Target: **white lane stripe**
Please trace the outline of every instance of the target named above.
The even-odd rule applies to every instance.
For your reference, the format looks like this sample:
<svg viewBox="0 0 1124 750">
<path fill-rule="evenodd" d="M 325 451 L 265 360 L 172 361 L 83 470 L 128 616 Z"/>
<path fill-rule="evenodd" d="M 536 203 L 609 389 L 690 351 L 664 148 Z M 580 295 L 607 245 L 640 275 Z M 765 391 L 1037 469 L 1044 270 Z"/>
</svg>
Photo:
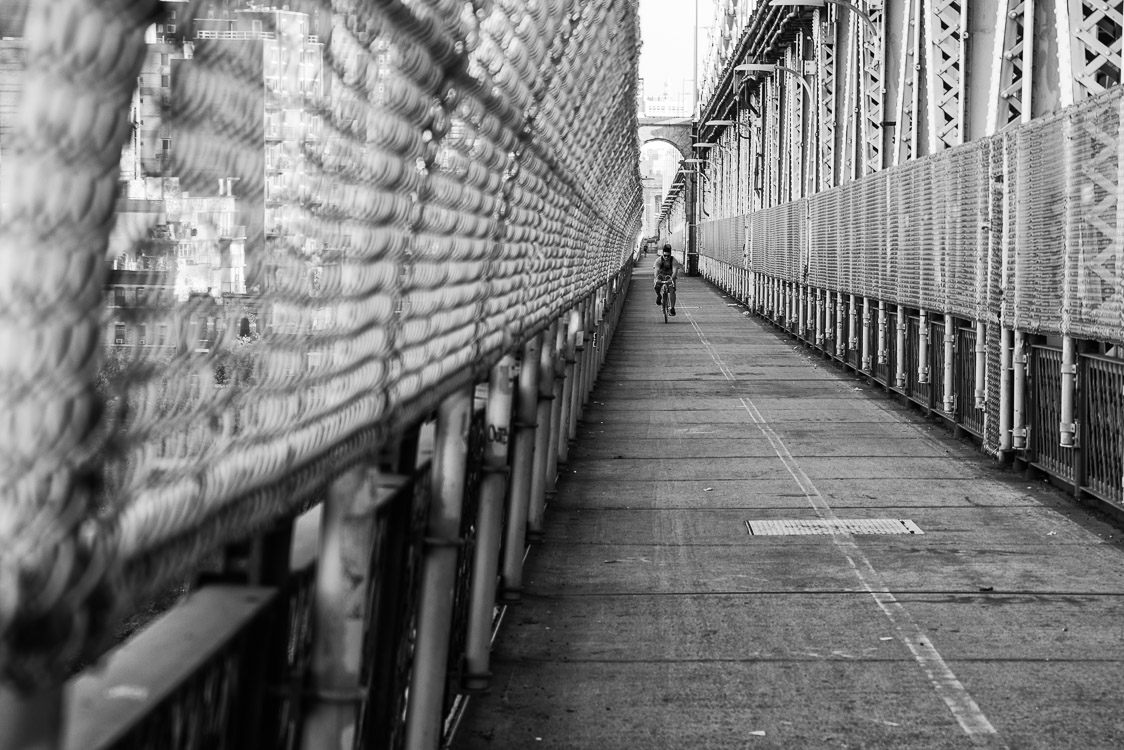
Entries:
<svg viewBox="0 0 1124 750">
<path fill-rule="evenodd" d="M 957 678 L 916 622 L 883 583 L 881 577 L 850 534 L 833 535 L 833 543 L 845 557 L 863 587 L 871 596 L 899 634 L 917 663 L 921 666 L 937 694 L 944 702 L 965 733 L 972 736 L 997 733 L 995 729 L 965 687 Z M 822 519 L 838 520 L 838 517 L 751 400 L 739 397 L 740 403 L 757 427 L 766 438 L 817 514 Z M 732 383 L 735 379 L 695 321 L 690 319 L 698 337 L 723 375 Z"/>
</svg>

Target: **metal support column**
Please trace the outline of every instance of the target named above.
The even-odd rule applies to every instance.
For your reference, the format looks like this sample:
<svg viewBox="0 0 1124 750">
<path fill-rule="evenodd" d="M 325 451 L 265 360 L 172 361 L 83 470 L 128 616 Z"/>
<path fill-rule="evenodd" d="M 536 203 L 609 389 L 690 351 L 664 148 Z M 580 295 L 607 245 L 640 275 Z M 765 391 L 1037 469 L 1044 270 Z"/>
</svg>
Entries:
<svg viewBox="0 0 1124 750">
<path fill-rule="evenodd" d="M 897 305 L 896 345 L 897 357 L 896 366 L 895 386 L 899 389 L 905 390 L 907 381 L 906 362 L 905 352 L 907 327 L 906 308 L 902 305 Z"/>
<path fill-rule="evenodd" d="M 929 369 L 929 338 L 928 323 L 926 311 L 923 310 L 919 312 L 919 330 L 918 353 L 917 372 L 919 384 L 923 384 L 928 383 Z"/>
<path fill-rule="evenodd" d="M 999 444 L 998 448 L 1001 454 L 1010 451 L 1013 445 L 1012 425 L 1013 417 L 1012 388 L 1013 384 L 1012 357 L 1012 331 L 1005 326 L 1001 326 L 1000 337 L 1000 369 L 998 425 L 999 435 Z"/>
<path fill-rule="evenodd" d="M 1071 448 L 1076 446 L 1075 398 L 1076 382 L 1076 349 L 1074 339 L 1066 334 L 1063 339 L 1061 374 L 1060 446 Z"/>
<path fill-rule="evenodd" d="M 567 463 L 571 416 L 573 405 L 577 367 L 577 343 L 581 325 L 580 313 L 576 307 L 570 311 L 566 330 L 564 391 L 561 408 L 561 421 L 559 433 L 558 452 L 558 461 L 563 464 Z"/>
<path fill-rule="evenodd" d="M 466 659 L 462 687 L 469 691 L 487 690 L 490 678 L 490 644 L 503 526 L 504 501 L 507 482 L 510 427 L 513 397 L 514 355 L 507 354 L 491 369 L 486 410 L 486 425 L 483 473 L 480 484 L 469 614 L 466 639 Z"/>
<path fill-rule="evenodd" d="M 870 297 L 863 296 L 863 302 L 862 325 L 862 350 L 861 369 L 869 373 L 873 372 L 873 359 L 871 351 L 872 334 L 871 327 L 871 312 Z"/>
<path fill-rule="evenodd" d="M 527 538 L 531 541 L 539 541 L 542 537 L 546 493 L 548 478 L 548 460 L 552 406 L 554 398 L 554 370 L 556 330 L 559 324 L 554 321 L 543 335 L 539 365 L 540 369 L 538 388 L 538 409 L 527 521 Z"/>
<path fill-rule="evenodd" d="M 473 401 L 473 387 L 466 387 L 445 399 L 438 408 L 434 457 L 432 467 L 432 494 L 425 541 L 426 545 L 422 566 L 413 667 L 411 673 L 406 721 L 406 749 L 411 750 L 437 750 L 441 740 L 443 725 L 442 716 L 456 575 L 460 528 L 467 458 L 467 448 Z M 331 747 L 327 745 L 311 745 L 309 750 Z M 359 651 L 355 656 L 355 665 L 359 664 Z"/>
<path fill-rule="evenodd" d="M 877 364 L 882 365 L 888 364 L 888 341 L 887 330 L 888 326 L 886 304 L 884 300 L 878 300 L 878 329 L 877 352 Z"/>
<path fill-rule="evenodd" d="M 1017 329 L 1013 331 L 1012 372 L 1012 448 L 1016 450 L 1022 450 L 1026 448 L 1025 397 L 1027 373 L 1027 360 L 1024 333 Z"/>
<path fill-rule="evenodd" d="M 954 368 L 955 346 L 955 328 L 952 314 L 945 313 L 944 318 L 943 363 L 944 374 L 942 408 L 948 414 L 955 414 L 955 397 Z"/>
<path fill-rule="evenodd" d="M 518 379 L 518 387 L 513 424 L 514 441 L 504 540 L 504 558 L 502 563 L 500 600 L 517 601 L 521 598 L 523 561 L 530 493 L 538 412 L 538 390 L 540 354 L 542 334 L 538 334 L 524 342 Z"/>
<path fill-rule="evenodd" d="M 853 350 L 857 348 L 857 299 L 855 294 L 849 294 L 849 314 L 848 349 Z"/>
<path fill-rule="evenodd" d="M 567 326 L 562 318 L 555 320 L 555 341 L 543 343 L 553 345 L 555 352 L 553 359 L 554 372 L 552 381 L 553 385 L 549 431 L 550 438 L 548 448 L 546 476 L 547 480 L 546 491 L 548 495 L 555 491 L 558 469 L 560 437 L 560 428 L 563 411 L 567 366 L 566 359 Z"/>
<path fill-rule="evenodd" d="M 835 320 L 836 326 L 836 356 L 843 360 L 845 354 L 845 348 L 848 342 L 844 338 L 843 328 L 844 310 L 844 305 L 843 294 L 838 291 L 835 293 L 836 303 L 836 316 Z"/>
<path fill-rule="evenodd" d="M 369 598 L 367 594 L 378 495 L 377 488 L 378 471 L 373 465 L 362 464 L 348 470 L 332 482 L 323 504 L 313 609 L 313 636 L 310 683 L 302 730 L 302 747 L 306 750 L 349 750 L 364 696 L 360 680 L 365 626 Z M 445 664 L 442 660 L 436 681 L 443 691 Z"/>
</svg>

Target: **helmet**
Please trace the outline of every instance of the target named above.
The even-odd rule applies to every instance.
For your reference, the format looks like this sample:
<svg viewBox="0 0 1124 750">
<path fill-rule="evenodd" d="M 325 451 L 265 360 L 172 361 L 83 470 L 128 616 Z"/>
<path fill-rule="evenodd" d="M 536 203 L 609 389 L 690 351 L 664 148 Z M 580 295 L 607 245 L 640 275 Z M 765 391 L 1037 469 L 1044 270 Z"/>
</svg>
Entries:
<svg viewBox="0 0 1124 750">
<path fill-rule="evenodd" d="M 669 244 L 665 244 L 662 249 L 663 253 L 671 253 L 672 251 L 672 246 Z"/>
</svg>

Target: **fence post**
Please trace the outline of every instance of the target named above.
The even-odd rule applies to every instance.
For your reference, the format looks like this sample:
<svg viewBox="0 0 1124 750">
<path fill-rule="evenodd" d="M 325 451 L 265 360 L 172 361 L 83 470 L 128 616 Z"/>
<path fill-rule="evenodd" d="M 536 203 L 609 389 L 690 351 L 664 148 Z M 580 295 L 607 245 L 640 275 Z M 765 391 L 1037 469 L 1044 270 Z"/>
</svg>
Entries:
<svg viewBox="0 0 1124 750">
<path fill-rule="evenodd" d="M 551 416 L 554 397 L 554 369 L 556 332 L 558 325 L 556 320 L 542 336 L 541 356 L 537 365 L 540 369 L 538 388 L 537 421 L 534 442 L 534 449 L 527 520 L 527 540 L 540 541 L 542 537 L 545 507 L 546 486 L 548 479 Z"/>
<path fill-rule="evenodd" d="M 584 398 L 583 390 L 584 386 L 583 377 L 586 357 L 585 344 L 585 326 L 583 305 L 575 309 L 575 315 L 570 324 L 575 328 L 574 367 L 574 386 L 571 393 L 571 399 L 568 423 L 566 427 L 566 435 L 568 441 L 576 437 L 576 428 Z"/>
<path fill-rule="evenodd" d="M 849 301 L 848 349 L 853 350 L 857 348 L 857 297 L 853 294 L 849 294 Z"/>
<path fill-rule="evenodd" d="M 500 600 L 507 602 L 519 601 L 521 597 L 523 560 L 533 464 L 538 406 L 538 388 L 541 341 L 543 337 L 541 333 L 530 338 L 524 343 L 519 374 L 514 421 L 514 439 L 511 480 L 508 489 L 506 525 L 504 539 L 504 558 L 502 563 Z"/>
<path fill-rule="evenodd" d="M 307 703 L 301 735 L 301 747 L 307 750 L 350 750 L 363 697 L 360 680 L 363 657 L 364 624 L 368 602 L 368 583 L 377 497 L 374 479 L 378 473 L 371 465 L 363 463 L 346 471 L 332 482 L 323 504 L 313 609 L 313 642 Z"/>
<path fill-rule="evenodd" d="M 873 358 L 871 355 L 871 314 L 870 297 L 863 296 L 863 303 L 862 326 L 863 329 L 862 338 L 862 352 L 861 369 L 869 373 L 873 373 Z"/>
<path fill-rule="evenodd" d="M 878 305 L 878 332 L 877 355 L 877 364 L 884 365 L 888 363 L 888 341 L 887 330 L 888 324 L 887 319 L 886 304 L 884 300 L 879 300 Z"/>
<path fill-rule="evenodd" d="M 905 347 L 906 345 L 906 335 L 908 327 L 906 310 L 904 306 L 900 304 L 897 307 L 896 348 L 897 355 L 896 364 L 896 374 L 895 383 L 897 388 L 904 390 L 907 383 Z"/>
<path fill-rule="evenodd" d="M 843 360 L 845 354 L 845 348 L 848 342 L 843 335 L 843 324 L 845 305 L 841 291 L 835 291 L 836 307 L 836 315 L 835 319 L 836 327 L 836 356 Z"/>
<path fill-rule="evenodd" d="M 923 384 L 928 383 L 929 366 L 928 368 L 929 354 L 928 348 L 929 340 L 928 322 L 926 311 L 920 309 L 919 313 L 918 354 L 918 384 Z"/>
<path fill-rule="evenodd" d="M 1013 333 L 1012 374 L 1012 448 L 1016 450 L 1022 450 L 1026 448 L 1025 406 L 1025 398 L 1027 371 L 1027 358 L 1025 348 L 1025 340 L 1023 332 L 1016 329 Z"/>
<path fill-rule="evenodd" d="M 947 312 L 944 316 L 943 367 L 944 375 L 942 407 L 945 412 L 950 414 L 955 412 L 955 386 L 953 374 L 954 370 L 955 327 L 952 315 Z"/>
<path fill-rule="evenodd" d="M 553 396 L 549 429 L 549 440 L 546 471 L 547 481 L 547 494 L 555 492 L 559 459 L 560 432 L 563 412 L 567 367 L 566 358 L 567 327 L 560 318 L 555 320 L 554 328 L 556 336 L 553 344 L 555 352 L 553 359 L 554 372 L 553 379 Z"/>
<path fill-rule="evenodd" d="M 559 428 L 558 461 L 564 465 L 568 459 L 568 443 L 572 416 L 578 359 L 577 348 L 577 341 L 580 328 L 580 316 L 576 307 L 570 311 L 566 330 L 564 390 L 561 408 L 561 422 Z"/>
<path fill-rule="evenodd" d="M 1063 345 L 1061 371 L 1061 401 L 1060 424 L 1060 446 L 1070 448 L 1075 447 L 1075 419 L 1074 398 L 1076 374 L 1076 359 L 1074 339 L 1066 334 L 1063 338 Z"/>
<path fill-rule="evenodd" d="M 978 409 L 986 409 L 986 355 L 987 351 L 986 342 L 987 329 L 983 321 L 977 321 L 975 325 L 976 329 L 975 366 L 975 401 L 974 406 Z"/>
<path fill-rule="evenodd" d="M 1013 414 L 1012 393 L 1012 354 L 1011 349 L 1012 331 L 1000 323 L 1000 366 L 999 403 L 998 425 L 1000 458 L 1012 449 L 1012 418 Z"/>
<path fill-rule="evenodd" d="M 469 691 L 479 691 L 488 688 L 490 676 L 490 644 L 503 526 L 504 497 L 507 481 L 509 442 L 512 403 L 514 356 L 508 353 L 491 369 L 486 410 L 486 428 L 483 475 L 481 480 L 466 640 L 466 659 L 462 687 Z"/>
<path fill-rule="evenodd" d="M 468 442 L 473 403 L 473 387 L 467 386 L 444 399 L 438 408 L 432 478 L 432 492 L 422 564 L 413 668 L 411 674 L 407 707 L 405 747 L 409 750 L 437 750 L 443 734 L 442 717 L 458 555 Z"/>
</svg>

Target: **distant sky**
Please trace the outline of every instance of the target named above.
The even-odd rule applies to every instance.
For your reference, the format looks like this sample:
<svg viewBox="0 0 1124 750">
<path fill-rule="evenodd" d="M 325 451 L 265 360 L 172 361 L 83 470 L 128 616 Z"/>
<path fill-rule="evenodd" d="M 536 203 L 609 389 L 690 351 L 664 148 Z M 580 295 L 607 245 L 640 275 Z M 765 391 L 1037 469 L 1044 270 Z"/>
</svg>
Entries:
<svg viewBox="0 0 1124 750">
<path fill-rule="evenodd" d="M 693 75 L 692 55 L 696 13 L 696 0 L 641 0 L 639 5 L 642 45 L 640 61 L 640 76 L 644 79 L 646 92 L 662 92 L 665 82 L 674 93 L 685 84 L 690 88 Z M 715 0 L 697 0 L 698 14 L 698 55 L 705 56 L 707 44 L 707 32 L 713 20 Z"/>
</svg>

